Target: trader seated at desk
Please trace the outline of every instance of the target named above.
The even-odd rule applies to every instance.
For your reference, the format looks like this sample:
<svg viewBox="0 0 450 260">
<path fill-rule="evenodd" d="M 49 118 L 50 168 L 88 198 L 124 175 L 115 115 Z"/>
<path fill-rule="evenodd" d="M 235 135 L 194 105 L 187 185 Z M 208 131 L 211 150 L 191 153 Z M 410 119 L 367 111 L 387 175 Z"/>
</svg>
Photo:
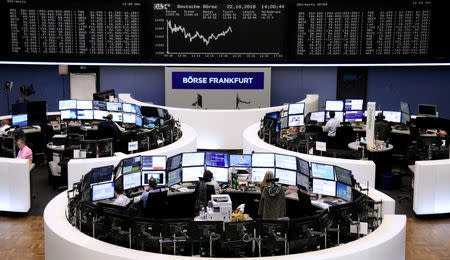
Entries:
<svg viewBox="0 0 450 260">
<path fill-rule="evenodd" d="M 214 179 L 213 181 L 213 173 L 211 171 L 207 170 L 206 170 L 203 175 L 204 180 L 206 185 L 210 185 L 214 187 L 215 193 L 216 194 L 220 194 L 222 191 L 218 184 Z"/>
<path fill-rule="evenodd" d="M 298 127 L 290 127 L 288 132 L 287 139 L 290 141 L 296 141 L 298 139 L 299 129 Z"/>
<path fill-rule="evenodd" d="M 323 128 L 323 132 L 327 132 L 328 137 L 335 137 L 336 135 L 336 131 L 337 127 L 339 127 L 341 122 L 340 121 L 339 119 L 335 118 L 335 113 L 334 111 L 330 111 L 329 114 L 330 118 Z"/>
<path fill-rule="evenodd" d="M 16 158 L 19 159 L 28 159 L 30 163 L 31 164 L 33 160 L 33 153 L 31 149 L 27 146 L 24 138 L 19 138 L 17 141 L 17 145 L 19 149 L 19 150 L 18 154 Z"/>
<path fill-rule="evenodd" d="M 147 202 L 149 194 L 150 193 L 155 192 L 159 192 L 160 190 L 161 189 L 157 189 L 157 184 L 156 179 L 152 177 L 153 178 L 150 178 L 148 182 L 148 186 L 146 187 L 144 192 L 142 193 L 140 197 L 140 201 L 142 201 L 142 204 L 145 209 L 147 206 Z"/>
<path fill-rule="evenodd" d="M 106 119 L 107 120 L 101 122 L 98 126 L 98 133 L 99 139 L 113 138 L 113 142 L 118 142 L 121 134 L 121 131 L 116 123 L 112 121 L 113 116 L 111 115 L 113 114 L 109 114 L 105 117 Z"/>
<path fill-rule="evenodd" d="M 376 139 L 378 140 L 382 140 L 386 141 L 389 138 L 391 129 L 389 125 L 384 119 L 383 113 L 381 111 L 376 117 L 375 127 Z"/>
<path fill-rule="evenodd" d="M 115 199 L 113 204 L 118 206 L 122 206 L 124 207 L 128 205 L 130 201 L 130 199 L 122 193 L 124 193 L 124 190 L 122 184 L 118 184 L 114 186 L 114 193 Z"/>
<path fill-rule="evenodd" d="M 4 135 L 8 133 L 7 132 L 10 128 L 11 126 L 9 125 L 9 121 L 8 119 L 4 119 L 1 121 L 0 134 L 0 135 Z"/>
</svg>

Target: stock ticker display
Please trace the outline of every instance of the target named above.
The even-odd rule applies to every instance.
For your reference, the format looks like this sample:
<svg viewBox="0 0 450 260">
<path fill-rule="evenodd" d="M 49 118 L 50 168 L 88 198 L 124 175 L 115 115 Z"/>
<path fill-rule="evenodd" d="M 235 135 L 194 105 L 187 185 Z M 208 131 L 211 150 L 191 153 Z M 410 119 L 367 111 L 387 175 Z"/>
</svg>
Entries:
<svg viewBox="0 0 450 260">
<path fill-rule="evenodd" d="M 412 62 L 441 63 L 450 61 L 450 43 L 445 30 L 448 24 L 443 0 L 418 1 L 410 0 L 382 1 L 332 0 L 240 1 L 202 1 L 100 0 L 93 1 L 17 0 L 0 0 L 0 29 L 3 39 L 0 43 L 0 61 L 118 62 L 141 63 L 281 63 L 407 63 Z"/>
</svg>

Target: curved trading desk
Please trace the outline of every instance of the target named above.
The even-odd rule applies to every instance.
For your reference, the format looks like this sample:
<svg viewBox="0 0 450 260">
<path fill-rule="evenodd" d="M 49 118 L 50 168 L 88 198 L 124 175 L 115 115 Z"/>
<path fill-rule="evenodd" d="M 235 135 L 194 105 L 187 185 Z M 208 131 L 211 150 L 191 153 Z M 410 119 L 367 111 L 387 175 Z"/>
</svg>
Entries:
<svg viewBox="0 0 450 260">
<path fill-rule="evenodd" d="M 100 241 L 82 233 L 68 222 L 65 215 L 68 199 L 65 191 L 53 199 L 44 210 L 45 250 L 46 259 L 50 260 L 57 259 L 75 260 L 84 259 L 110 260 L 123 259 L 187 259 L 191 259 L 191 257 L 176 256 L 153 253 L 135 250 L 122 247 Z M 348 260 L 359 259 L 405 259 L 406 221 L 406 217 L 398 215 L 385 215 L 382 223 L 375 231 L 364 237 L 352 242 L 339 246 L 318 251 L 283 256 L 269 257 L 264 257 L 264 259 L 272 260 L 279 259 L 283 260 L 298 259 L 319 259 L 323 260 L 328 259 Z"/>
<path fill-rule="evenodd" d="M 242 149 L 242 131 L 252 124 L 260 121 L 266 113 L 279 111 L 283 108 L 287 109 L 287 105 L 282 106 L 254 109 L 228 110 L 205 109 L 191 109 L 171 107 L 157 106 L 167 109 L 170 114 L 176 119 L 193 127 L 196 131 L 198 135 L 198 147 L 204 149 Z M 304 100 L 300 101 L 305 103 L 305 114 L 314 111 L 318 111 L 318 102 L 319 96 L 315 94 L 308 94 Z M 140 106 L 153 105 L 133 99 L 129 93 L 122 93 L 117 96 L 121 102 L 136 104 Z"/>
<path fill-rule="evenodd" d="M 197 134 L 195 130 L 187 124 L 181 123 L 182 137 L 174 143 L 160 148 L 139 153 L 131 154 L 115 153 L 115 155 L 111 157 L 107 157 L 87 159 L 73 159 L 68 162 L 68 187 L 72 187 L 73 183 L 78 182 L 84 174 L 85 174 L 93 168 L 111 165 L 117 166 L 118 163 L 124 158 L 139 155 L 164 155 L 171 156 L 185 152 L 193 152 L 197 151 Z"/>
<path fill-rule="evenodd" d="M 296 156 L 309 162 L 315 162 L 335 165 L 346 169 L 351 170 L 356 180 L 363 185 L 368 184 L 369 187 L 374 187 L 375 179 L 375 165 L 372 161 L 362 160 L 344 159 L 312 155 L 295 152 L 283 149 L 269 144 L 260 139 L 258 135 L 259 127 L 259 123 L 255 123 L 247 128 L 243 133 L 243 153 L 262 152 L 269 152 L 287 154 Z"/>
</svg>

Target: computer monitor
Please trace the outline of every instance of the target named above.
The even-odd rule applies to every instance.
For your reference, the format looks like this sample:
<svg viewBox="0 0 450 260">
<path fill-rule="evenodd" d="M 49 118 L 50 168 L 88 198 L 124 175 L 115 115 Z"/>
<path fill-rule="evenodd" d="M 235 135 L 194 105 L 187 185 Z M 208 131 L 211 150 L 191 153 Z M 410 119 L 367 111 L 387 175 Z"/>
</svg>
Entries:
<svg viewBox="0 0 450 260">
<path fill-rule="evenodd" d="M 292 103 L 294 104 L 289 104 L 288 113 L 289 115 L 302 114 L 304 113 L 304 109 L 305 105 L 304 103 Z"/>
<path fill-rule="evenodd" d="M 195 153 L 183 153 L 182 158 L 182 167 L 195 166 L 202 166 L 204 165 L 205 153 L 203 152 L 197 152 Z"/>
<path fill-rule="evenodd" d="M 293 170 L 296 171 L 297 169 L 297 158 L 294 156 L 279 154 L 275 154 L 275 164 L 276 168 L 280 168 Z"/>
<path fill-rule="evenodd" d="M 276 168 L 275 173 L 275 178 L 277 178 L 279 179 L 278 183 L 290 186 L 295 186 L 296 184 L 296 182 L 297 174 L 295 170 L 288 170 L 284 169 Z"/>
<path fill-rule="evenodd" d="M 202 166 L 198 166 L 196 167 L 183 167 L 182 170 L 182 182 L 198 182 L 199 180 L 199 178 L 203 177 L 204 171 L 204 167 Z"/>
<path fill-rule="evenodd" d="M 77 109 L 77 100 L 60 100 L 59 103 L 59 110 Z"/>
<path fill-rule="evenodd" d="M 82 120 L 93 120 L 94 116 L 93 118 L 93 110 L 77 110 L 77 119 Z"/>
<path fill-rule="evenodd" d="M 77 117 L 77 111 L 75 110 L 61 110 L 60 113 L 60 118 L 61 120 L 65 120 L 76 119 Z"/>
<path fill-rule="evenodd" d="M 337 166 L 334 166 L 334 170 L 336 177 L 337 181 L 348 185 L 352 185 L 352 180 L 350 175 L 351 173 L 351 171 Z"/>
<path fill-rule="evenodd" d="M 144 126 L 143 125 L 143 120 L 141 116 L 137 115 L 135 117 L 136 121 L 136 125 L 138 125 L 140 127 Z"/>
<path fill-rule="evenodd" d="M 166 180 L 166 172 L 164 171 L 143 171 L 142 174 L 142 186 L 148 185 L 150 179 L 153 178 L 155 179 L 158 187 L 162 187 L 165 186 Z"/>
<path fill-rule="evenodd" d="M 181 167 L 182 154 L 177 154 L 177 155 L 170 157 L 167 160 L 167 170 L 171 171 L 180 167 Z"/>
<path fill-rule="evenodd" d="M 106 183 L 96 184 L 92 185 L 92 202 L 100 200 L 110 199 L 114 198 L 114 182 L 110 182 Z"/>
<path fill-rule="evenodd" d="M 123 113 L 123 123 L 131 124 L 135 124 L 136 123 L 135 114 L 127 113 Z"/>
<path fill-rule="evenodd" d="M 93 109 L 93 105 L 92 101 L 88 100 L 77 100 L 76 103 L 76 109 L 81 110 L 91 110 Z"/>
<path fill-rule="evenodd" d="M 361 111 L 345 111 L 345 122 L 362 122 L 363 120 L 363 112 Z"/>
<path fill-rule="evenodd" d="M 114 167 L 113 165 L 109 165 L 109 166 L 100 167 L 92 169 L 91 171 L 91 175 L 90 184 L 98 183 L 102 182 L 111 181 L 113 180 L 113 173 Z"/>
<path fill-rule="evenodd" d="M 252 167 L 272 167 L 272 169 L 275 165 L 274 164 L 275 157 L 273 153 L 253 153 L 252 156 Z"/>
<path fill-rule="evenodd" d="M 206 166 L 223 167 L 228 167 L 228 154 L 224 153 L 206 152 L 205 155 L 205 162 Z"/>
<path fill-rule="evenodd" d="M 336 183 L 335 181 L 319 179 L 313 179 L 312 185 L 313 189 L 313 193 L 318 194 L 329 196 L 336 196 Z"/>
<path fill-rule="evenodd" d="M 249 154 L 230 154 L 230 167 L 251 167 L 252 165 L 252 156 Z"/>
<path fill-rule="evenodd" d="M 362 99 L 346 99 L 345 102 L 345 110 L 355 111 L 356 110 L 361 111 L 363 110 L 364 100 Z"/>
<path fill-rule="evenodd" d="M 135 113 L 139 115 L 143 115 L 141 114 L 141 110 L 140 106 L 133 104 L 132 105 L 132 111 L 134 106 Z"/>
<path fill-rule="evenodd" d="M 384 119 L 389 122 L 396 123 L 401 123 L 401 112 L 399 111 L 383 111 Z"/>
<path fill-rule="evenodd" d="M 123 186 L 124 190 L 126 190 L 141 186 L 141 171 L 137 171 L 137 172 L 128 173 L 123 175 Z"/>
<path fill-rule="evenodd" d="M 289 117 L 289 121 L 288 126 L 291 127 L 300 126 L 304 126 L 304 115 L 290 115 Z"/>
<path fill-rule="evenodd" d="M 274 174 L 274 168 L 252 168 L 251 178 L 251 182 L 254 183 L 261 183 L 264 179 L 265 175 L 267 171 L 272 171 Z"/>
<path fill-rule="evenodd" d="M 309 177 L 310 176 L 309 165 L 308 161 L 301 159 L 297 157 L 297 163 L 298 171 L 302 174 Z"/>
<path fill-rule="evenodd" d="M 325 122 L 325 111 L 322 111 L 318 112 L 311 112 L 310 115 L 310 120 L 311 120 L 321 123 Z"/>
<path fill-rule="evenodd" d="M 128 113 L 135 113 L 132 110 L 132 104 L 126 103 L 122 103 L 122 111 Z"/>
<path fill-rule="evenodd" d="M 94 118 L 94 120 L 105 120 L 105 118 L 109 113 L 108 111 L 100 110 L 94 110 L 93 114 Z"/>
<path fill-rule="evenodd" d="M 93 109 L 96 110 L 105 110 L 106 112 L 107 108 L 106 101 L 100 101 L 94 100 L 93 103 Z"/>
<path fill-rule="evenodd" d="M 108 114 L 110 114 L 114 117 L 111 119 L 115 122 L 122 122 L 123 120 L 123 114 L 119 112 L 108 112 Z"/>
<path fill-rule="evenodd" d="M 409 114 L 402 112 L 401 117 L 401 123 L 403 124 L 407 124 L 411 121 L 411 117 L 410 114 Z"/>
<path fill-rule="evenodd" d="M 418 106 L 418 112 L 419 116 L 436 116 L 437 110 L 437 109 L 436 105 L 420 104 Z"/>
<path fill-rule="evenodd" d="M 19 114 L 17 115 L 13 115 L 12 118 L 12 126 L 23 127 L 28 125 L 28 114 Z"/>
<path fill-rule="evenodd" d="M 114 102 L 107 102 L 106 105 L 108 111 L 122 111 L 122 103 Z"/>
<path fill-rule="evenodd" d="M 214 180 L 219 183 L 228 183 L 229 181 L 229 169 L 227 168 L 217 167 L 207 166 L 207 170 L 211 171 L 213 174 L 213 180 Z"/>
<path fill-rule="evenodd" d="M 128 158 L 122 160 L 122 174 L 125 174 L 131 172 L 137 171 L 141 169 L 141 156 L 137 156 Z"/>
<path fill-rule="evenodd" d="M 316 163 L 311 163 L 311 177 L 316 178 L 318 178 L 330 180 L 335 180 L 334 171 L 333 165 L 324 164 Z"/>
<path fill-rule="evenodd" d="M 348 185 L 338 182 L 336 184 L 336 197 L 337 197 L 346 201 L 351 202 L 352 200 L 352 187 Z"/>
<path fill-rule="evenodd" d="M 143 120 L 143 127 L 146 128 L 152 129 L 158 127 L 159 127 L 159 118 L 155 117 L 145 117 Z"/>
<path fill-rule="evenodd" d="M 265 117 L 271 118 L 273 119 L 277 119 L 279 115 L 279 112 L 269 112 L 271 113 L 266 113 Z"/>
<path fill-rule="evenodd" d="M 344 101 L 342 100 L 326 100 L 326 106 L 325 110 L 328 111 L 343 111 L 344 105 Z"/>
<path fill-rule="evenodd" d="M 310 178 L 300 173 L 298 173 L 296 174 L 297 180 L 296 178 L 297 185 L 304 187 L 307 190 L 311 189 L 310 188 L 309 179 Z"/>
<path fill-rule="evenodd" d="M 182 180 L 181 168 L 177 168 L 177 169 L 170 171 L 167 174 L 167 183 L 169 187 L 170 187 L 181 182 Z"/>
<path fill-rule="evenodd" d="M 340 122 L 344 122 L 344 112 L 340 111 L 342 112 L 335 112 L 335 118 L 339 120 Z M 326 120 L 327 122 L 330 118 L 329 111 L 327 111 L 326 114 Z"/>
<path fill-rule="evenodd" d="M 402 113 L 411 114 L 410 109 L 410 107 L 408 103 L 404 101 L 400 101 L 400 110 Z"/>
<path fill-rule="evenodd" d="M 288 117 L 282 117 L 279 119 L 279 123 L 281 128 L 282 129 L 288 128 Z"/>
<path fill-rule="evenodd" d="M 165 170 L 166 168 L 166 156 L 142 156 L 142 169 L 145 170 Z"/>
</svg>

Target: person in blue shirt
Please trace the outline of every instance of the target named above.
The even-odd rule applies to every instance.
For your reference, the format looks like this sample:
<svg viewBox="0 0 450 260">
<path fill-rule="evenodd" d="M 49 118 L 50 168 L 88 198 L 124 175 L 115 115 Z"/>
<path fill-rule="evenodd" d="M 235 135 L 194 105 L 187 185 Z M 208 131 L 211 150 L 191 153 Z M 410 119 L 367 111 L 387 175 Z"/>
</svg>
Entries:
<svg viewBox="0 0 450 260">
<path fill-rule="evenodd" d="M 298 137 L 299 132 L 299 128 L 297 127 L 290 127 L 289 129 L 288 140 L 291 141 L 295 141 Z"/>
<path fill-rule="evenodd" d="M 148 194 L 152 192 L 159 192 L 160 190 L 155 187 L 157 187 L 157 183 L 155 178 L 150 178 L 148 184 L 148 185 L 144 192 L 141 194 L 140 199 L 142 202 L 145 209 L 147 206 L 147 204 Z"/>
</svg>

